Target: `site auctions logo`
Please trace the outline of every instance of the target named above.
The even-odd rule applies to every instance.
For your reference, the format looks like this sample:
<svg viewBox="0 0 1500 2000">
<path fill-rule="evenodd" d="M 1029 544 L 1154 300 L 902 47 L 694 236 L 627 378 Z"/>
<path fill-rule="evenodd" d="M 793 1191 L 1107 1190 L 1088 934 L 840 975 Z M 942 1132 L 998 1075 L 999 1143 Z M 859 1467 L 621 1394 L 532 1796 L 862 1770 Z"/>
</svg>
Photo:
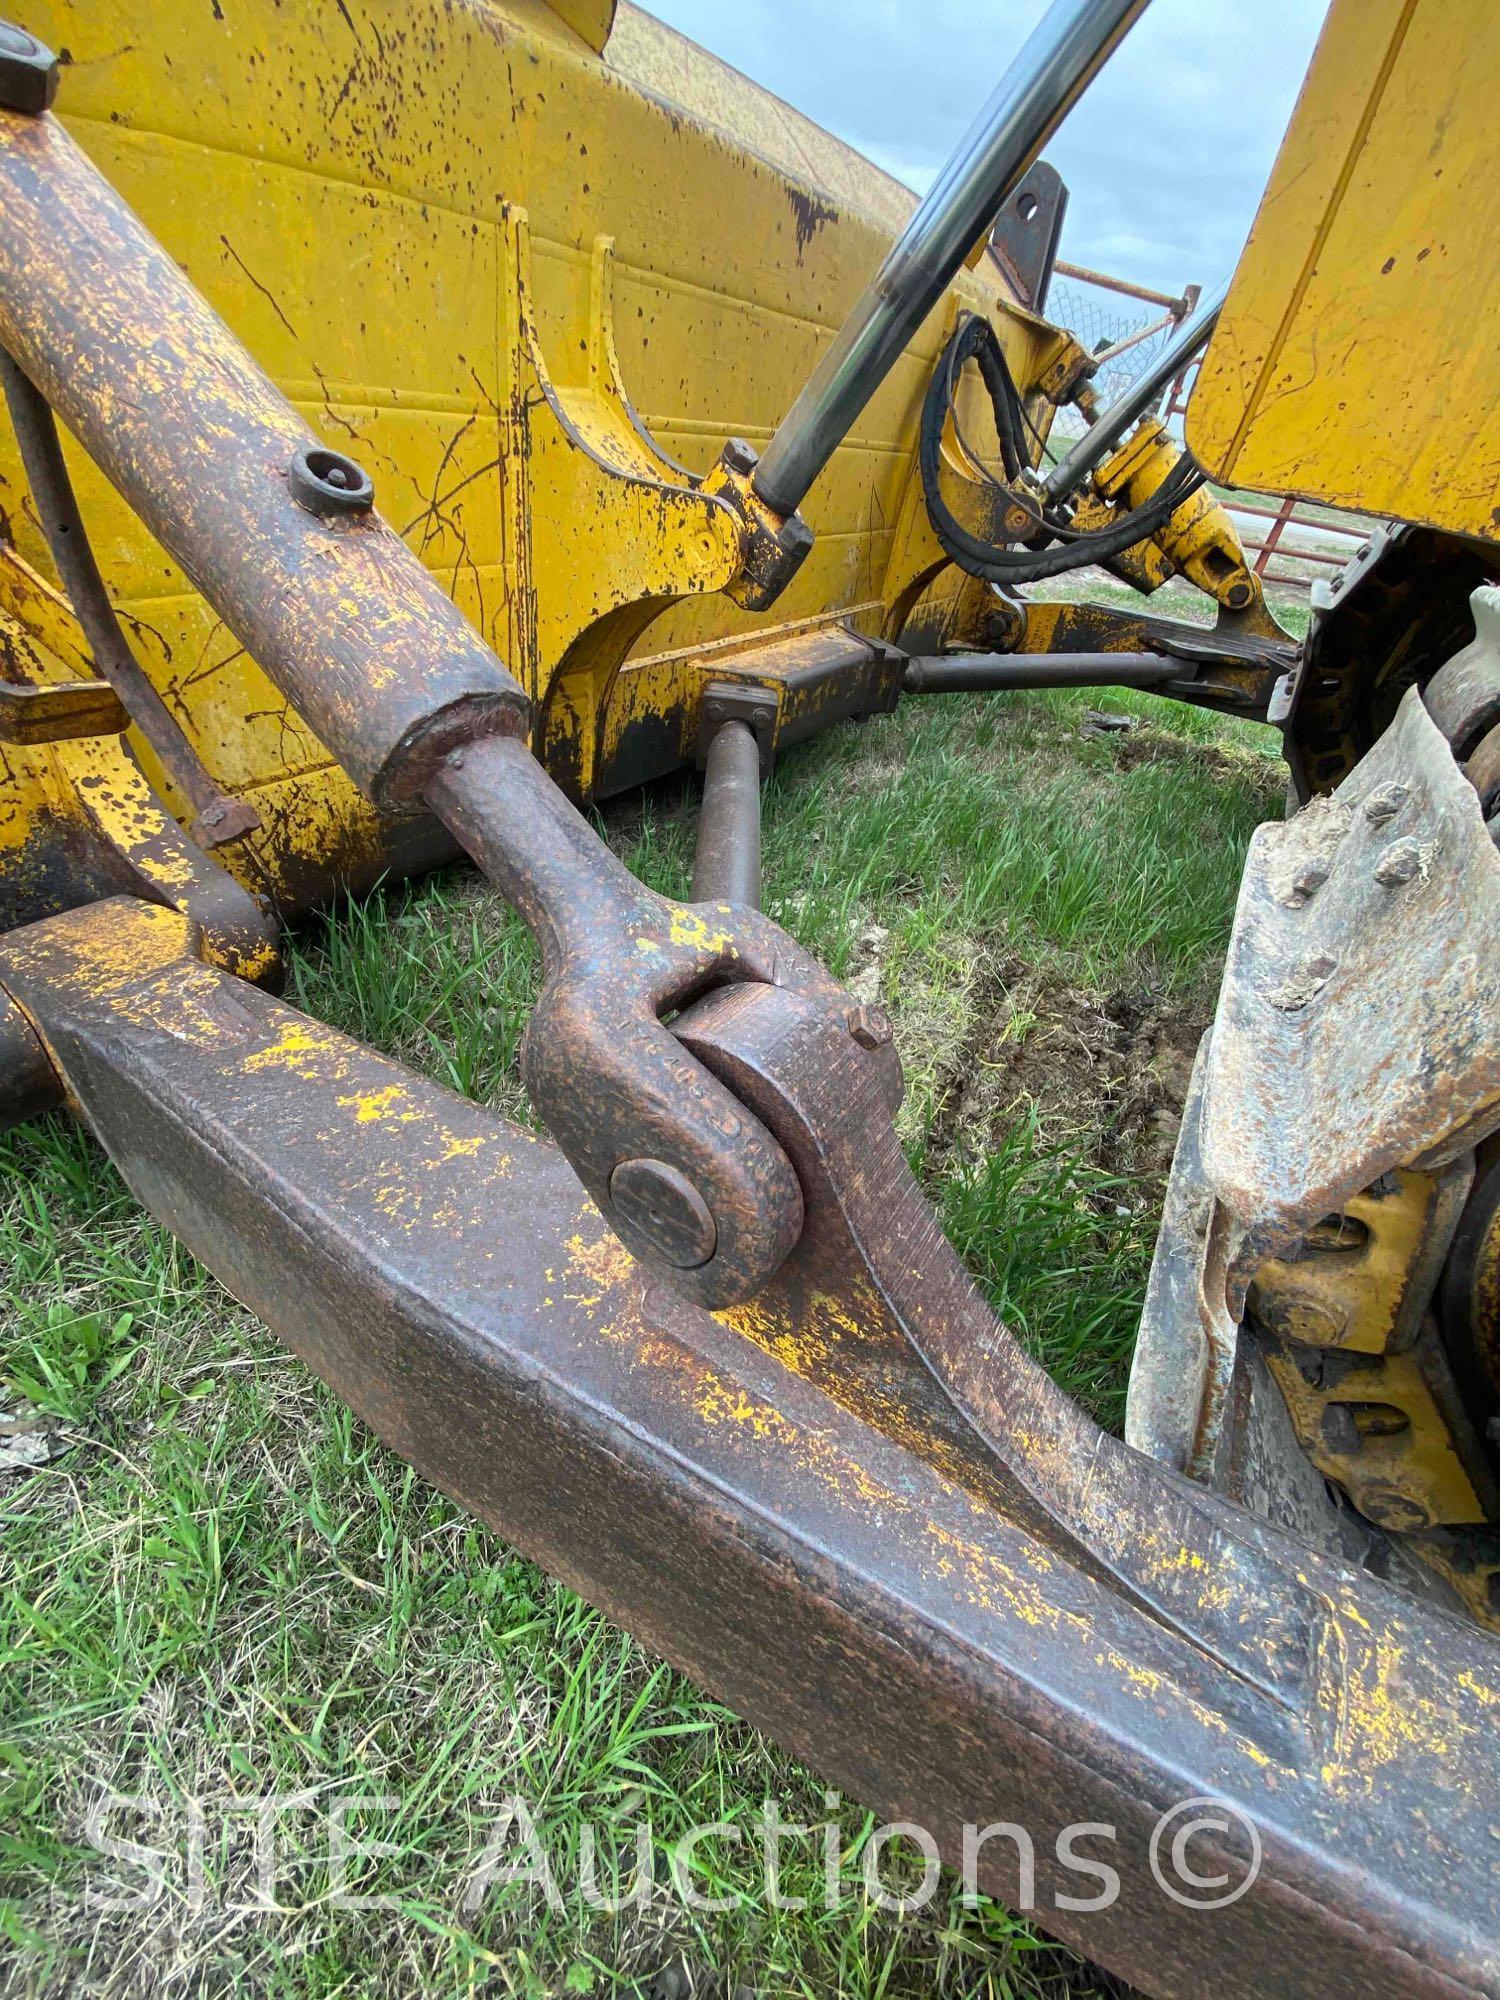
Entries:
<svg viewBox="0 0 1500 2000">
<path fill-rule="evenodd" d="M 1183 1906 L 1205 1910 L 1223 1909 L 1241 1898 L 1256 1882 L 1264 1857 L 1259 1832 L 1253 1822 L 1236 1808 L 1203 1796 L 1179 1803 L 1160 1818 L 1153 1829 L 1147 1853 L 1152 1874 L 1162 1893 Z M 1193 1868 L 1188 1849 L 1207 1834 L 1220 1852 L 1246 1850 L 1237 1875 L 1232 1867 L 1208 1875 Z"/>
<path fill-rule="evenodd" d="M 644 1815 L 625 1825 L 574 1821 L 552 1846 L 528 1801 L 513 1795 L 498 1802 L 479 1850 L 453 1864 L 453 1899 L 463 1920 L 476 1921 L 492 1898 L 523 1895 L 561 1913 L 572 1903 L 596 1912 L 646 1911 L 665 1886 L 684 1908 L 703 1914 L 747 1907 L 802 1910 L 815 1900 L 832 1913 L 851 1900 L 901 1918 L 920 1912 L 937 1896 L 943 1873 L 938 1844 L 931 1831 L 910 1820 L 867 1826 L 855 1843 L 836 1817 L 814 1825 L 787 1820 L 776 1799 L 765 1799 L 755 1820 L 705 1822 L 663 1841 Z M 85 1889 L 86 1906 L 101 1913 L 145 1909 L 170 1896 L 195 1913 L 220 1898 L 208 1861 L 248 1844 L 247 1862 L 233 1872 L 268 1912 L 278 1909 L 285 1877 L 314 1870 L 326 1875 L 325 1904 L 336 1909 L 379 1909 L 397 1898 L 371 1889 L 382 1862 L 418 1864 L 400 1842 L 375 1838 L 374 1821 L 401 1813 L 398 1795 L 304 1791 L 237 1797 L 216 1810 L 192 1799 L 167 1806 L 148 1796 L 107 1792 L 96 1801 L 84 1828 L 91 1847 L 115 1866 Z M 1143 1858 L 1157 1891 L 1181 1906 L 1212 1913 L 1239 1901 L 1257 1881 L 1264 1857 L 1259 1831 L 1243 1811 L 1200 1796 L 1175 1804 L 1152 1826 L 1144 1858 L 1105 1821 L 1069 1823 L 1041 1847 L 1027 1827 L 1009 1820 L 963 1826 L 958 1871 L 962 1902 L 971 1907 L 986 1899 L 979 1878 L 1006 1883 L 1001 1899 L 1023 1914 L 1088 1913 L 1113 1908 Z M 804 1845 L 792 1872 L 802 1894 L 789 1893 L 782 1880 L 789 1848 L 812 1841 L 813 1870 Z M 567 1853 L 569 1873 L 559 1868 L 554 1849 Z M 824 1800 L 831 1812 L 843 1802 L 832 1792 Z M 154 1840 L 131 1839 L 149 1824 Z"/>
</svg>

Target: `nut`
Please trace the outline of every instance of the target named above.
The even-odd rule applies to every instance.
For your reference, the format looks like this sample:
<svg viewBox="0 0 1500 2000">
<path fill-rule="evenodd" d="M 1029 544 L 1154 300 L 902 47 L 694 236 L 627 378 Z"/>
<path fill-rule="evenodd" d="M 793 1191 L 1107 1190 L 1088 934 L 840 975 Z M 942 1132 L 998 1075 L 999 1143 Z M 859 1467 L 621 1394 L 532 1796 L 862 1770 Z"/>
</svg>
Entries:
<svg viewBox="0 0 1500 2000">
<path fill-rule="evenodd" d="M 1320 858 L 1314 858 L 1305 863 L 1293 878 L 1292 887 L 1294 894 L 1303 899 L 1311 898 L 1327 880 L 1330 871 L 1328 862 Z"/>
<path fill-rule="evenodd" d="M 26 31 L 9 23 L 0 22 L 0 107 L 34 116 L 49 110 L 56 96 L 59 77 L 59 63 L 52 51 Z"/>
<path fill-rule="evenodd" d="M 744 438 L 731 437 L 724 446 L 721 459 L 726 469 L 737 476 L 748 477 L 758 464 L 758 453 Z"/>
<path fill-rule="evenodd" d="M 893 1037 L 892 1024 L 884 1009 L 876 1005 L 860 1005 L 848 1010 L 847 1023 L 850 1035 L 861 1048 L 875 1050 L 889 1045 Z"/>
<path fill-rule="evenodd" d="M 1373 825 L 1383 824 L 1397 814 L 1409 796 L 1409 788 L 1399 783 L 1389 783 L 1376 788 L 1365 800 L 1363 809 L 1366 819 Z"/>
<path fill-rule="evenodd" d="M 1421 848 L 1414 839 L 1404 838 L 1393 843 L 1381 857 L 1374 870 L 1375 881 L 1386 887 L 1401 886 L 1411 881 L 1420 872 L 1422 864 Z"/>
</svg>

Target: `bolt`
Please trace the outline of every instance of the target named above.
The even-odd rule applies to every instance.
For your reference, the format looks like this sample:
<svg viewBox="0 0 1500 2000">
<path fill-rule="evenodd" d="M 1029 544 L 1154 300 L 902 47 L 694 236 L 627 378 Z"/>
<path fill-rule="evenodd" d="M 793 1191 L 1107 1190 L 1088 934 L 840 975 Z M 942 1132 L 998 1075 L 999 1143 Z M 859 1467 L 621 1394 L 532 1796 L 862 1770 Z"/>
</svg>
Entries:
<svg viewBox="0 0 1500 2000">
<path fill-rule="evenodd" d="M 726 715 L 725 703 L 721 700 L 711 700 L 706 704 L 705 711 L 706 717 L 710 722 L 723 720 Z"/>
<path fill-rule="evenodd" d="M 1246 581 L 1233 584 L 1227 591 L 1225 600 L 1228 607 L 1233 610 L 1243 609 L 1252 601 L 1252 586 Z"/>
<path fill-rule="evenodd" d="M 847 1023 L 851 1036 L 859 1046 L 867 1050 L 875 1050 L 889 1045 L 893 1037 L 893 1028 L 889 1017 L 883 1009 L 876 1005 L 860 1005 L 848 1010 Z"/>
<path fill-rule="evenodd" d="M 59 63 L 52 51 L 29 33 L 9 23 L 0 22 L 0 106 L 29 115 L 38 115 L 49 109 L 56 96 L 59 77 Z"/>
<path fill-rule="evenodd" d="M 793 514 L 778 532 L 777 540 L 783 551 L 799 564 L 812 547 L 815 539 L 812 531 L 800 515 Z"/>
<path fill-rule="evenodd" d="M 1421 849 L 1416 841 L 1408 838 L 1396 841 L 1386 850 L 1374 870 L 1375 881 L 1386 887 L 1401 886 L 1411 881 L 1421 870 Z"/>
<path fill-rule="evenodd" d="M 1367 821 L 1373 825 L 1379 825 L 1394 817 L 1407 800 L 1409 793 L 1407 786 L 1397 783 L 1389 783 L 1376 788 L 1365 800 L 1363 809 Z"/>
<path fill-rule="evenodd" d="M 701 1193 L 685 1175 L 667 1162 L 644 1157 L 618 1163 L 609 1179 L 609 1197 L 617 1220 L 641 1239 L 663 1261 L 675 1269 L 694 1270 L 710 1262 L 718 1245 L 715 1218 Z"/>
<path fill-rule="evenodd" d="M 1305 900 L 1312 897 L 1327 880 L 1330 872 L 1328 863 L 1324 859 L 1316 858 L 1306 862 L 1293 878 L 1292 887 L 1295 894 Z"/>
<path fill-rule="evenodd" d="M 1301 959 L 1284 982 L 1266 990 L 1267 1001 L 1279 1010 L 1289 1012 L 1298 1011 L 1310 1003 L 1328 982 L 1337 967 L 1337 960 L 1327 953 L 1312 952 Z"/>
<path fill-rule="evenodd" d="M 729 471 L 739 476 L 750 476 L 758 463 L 758 455 L 753 447 L 743 438 L 731 437 L 727 442 L 721 455 L 722 462 Z"/>
</svg>

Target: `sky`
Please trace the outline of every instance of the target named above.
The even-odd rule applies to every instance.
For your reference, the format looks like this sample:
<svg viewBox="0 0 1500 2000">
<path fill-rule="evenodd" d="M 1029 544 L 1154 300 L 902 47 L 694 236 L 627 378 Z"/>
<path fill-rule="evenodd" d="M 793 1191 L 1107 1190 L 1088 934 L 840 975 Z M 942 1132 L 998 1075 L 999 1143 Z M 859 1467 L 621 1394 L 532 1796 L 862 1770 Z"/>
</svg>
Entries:
<svg viewBox="0 0 1500 2000">
<path fill-rule="evenodd" d="M 1071 190 L 1061 256 L 1175 293 L 1188 282 L 1210 287 L 1233 273 L 1327 8 L 1327 0 L 1155 0 L 1044 151 Z M 922 193 L 1045 10 L 1045 0 L 642 0 L 649 10 L 867 155 Z"/>
</svg>

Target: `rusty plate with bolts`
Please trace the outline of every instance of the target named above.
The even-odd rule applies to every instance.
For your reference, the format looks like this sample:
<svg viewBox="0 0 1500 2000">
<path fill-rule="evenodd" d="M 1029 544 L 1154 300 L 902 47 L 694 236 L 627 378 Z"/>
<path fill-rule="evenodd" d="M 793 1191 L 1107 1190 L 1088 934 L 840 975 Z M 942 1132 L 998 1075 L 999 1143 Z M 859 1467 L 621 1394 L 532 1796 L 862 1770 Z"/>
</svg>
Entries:
<svg viewBox="0 0 1500 2000">
<path fill-rule="evenodd" d="M 1204 1110 L 1203 1167 L 1218 1199 L 1259 1233 L 1265 1251 L 1300 1235 L 1382 1173 L 1405 1164 L 1437 1164 L 1470 1147 L 1500 1116 L 1500 862 L 1469 786 L 1416 690 L 1407 693 L 1392 727 L 1335 794 L 1314 800 L 1291 820 L 1261 827 L 1249 851 L 1210 1050 Z"/>
</svg>

